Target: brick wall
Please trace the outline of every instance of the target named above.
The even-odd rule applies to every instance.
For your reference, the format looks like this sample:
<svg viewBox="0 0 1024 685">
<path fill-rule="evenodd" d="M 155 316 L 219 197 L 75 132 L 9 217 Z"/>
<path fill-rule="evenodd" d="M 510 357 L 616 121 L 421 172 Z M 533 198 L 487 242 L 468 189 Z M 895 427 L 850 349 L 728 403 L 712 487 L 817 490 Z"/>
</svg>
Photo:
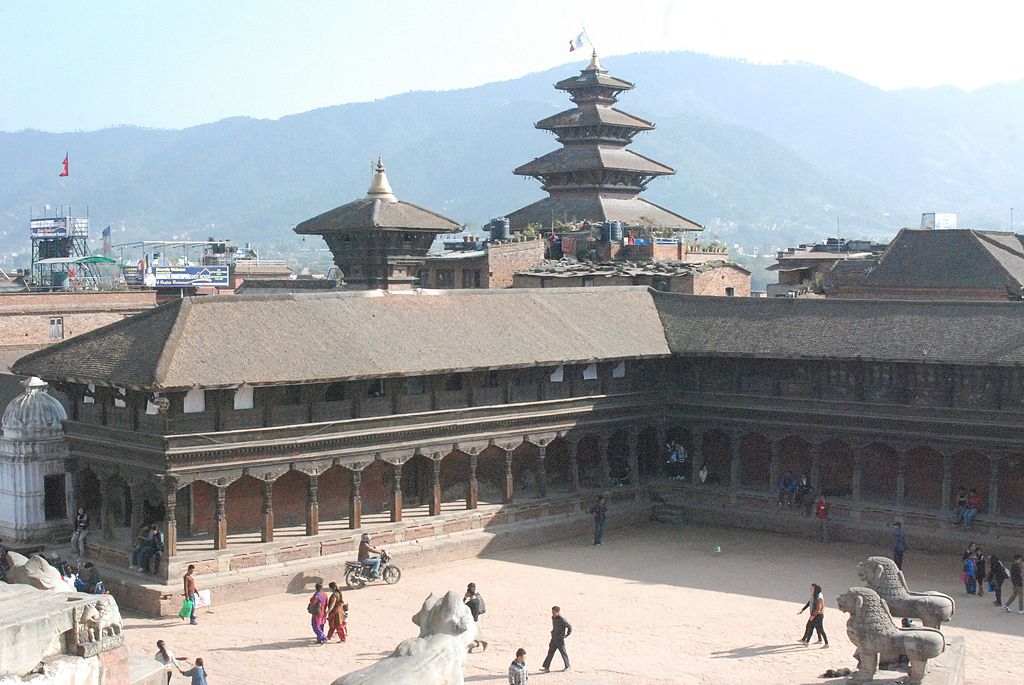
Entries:
<svg viewBox="0 0 1024 685">
<path fill-rule="evenodd" d="M 717 295 L 721 296 L 728 295 L 726 288 L 733 288 L 732 296 L 741 297 L 749 297 L 751 288 L 751 277 L 749 273 L 739 268 L 732 266 L 721 266 L 705 272 L 694 274 L 691 293 L 697 295 Z"/>
<path fill-rule="evenodd" d="M 513 274 L 517 271 L 539 265 L 544 260 L 545 240 L 541 238 L 516 242 L 489 243 L 487 248 L 488 262 L 488 288 L 508 288 L 513 286 Z"/>
<path fill-rule="evenodd" d="M 155 293 L 150 291 L 134 292 L 86 293 L 37 293 L 5 295 L 0 300 L 0 348 L 48 345 L 57 341 L 50 338 L 50 322 L 52 318 L 62 318 L 64 340 L 115 322 L 156 305 Z"/>
</svg>

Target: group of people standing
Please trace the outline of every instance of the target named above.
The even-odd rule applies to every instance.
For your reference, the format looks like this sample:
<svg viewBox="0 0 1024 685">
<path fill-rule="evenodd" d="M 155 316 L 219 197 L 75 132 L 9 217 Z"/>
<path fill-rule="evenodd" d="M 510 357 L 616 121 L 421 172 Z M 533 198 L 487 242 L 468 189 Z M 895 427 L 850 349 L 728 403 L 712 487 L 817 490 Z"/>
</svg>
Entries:
<svg viewBox="0 0 1024 685">
<path fill-rule="evenodd" d="M 1009 568 L 995 554 L 988 554 L 972 541 L 962 555 L 962 578 L 967 596 L 983 596 L 986 587 L 996 596 L 993 605 L 1010 613 L 1016 600 L 1018 613 L 1024 616 L 1024 559 L 1021 554 L 1015 554 Z M 1011 581 L 1012 593 L 1008 600 L 1003 604 L 1002 589 L 1006 579 Z"/>
<path fill-rule="evenodd" d="M 347 641 L 348 631 L 347 627 L 348 609 L 348 604 L 344 602 L 342 593 L 336 582 L 332 581 L 327 584 L 331 595 L 324 594 L 322 582 L 315 583 L 315 590 L 308 603 L 307 610 L 310 615 L 312 629 L 318 645 L 327 644 L 336 633 L 341 644 Z M 325 624 L 329 629 L 325 635 L 324 631 Z"/>
<path fill-rule="evenodd" d="M 972 487 L 969 491 L 964 487 L 960 487 L 957 496 L 955 512 L 954 524 L 963 526 L 969 528 L 974 518 L 983 506 L 983 500 L 976 490 Z"/>
</svg>

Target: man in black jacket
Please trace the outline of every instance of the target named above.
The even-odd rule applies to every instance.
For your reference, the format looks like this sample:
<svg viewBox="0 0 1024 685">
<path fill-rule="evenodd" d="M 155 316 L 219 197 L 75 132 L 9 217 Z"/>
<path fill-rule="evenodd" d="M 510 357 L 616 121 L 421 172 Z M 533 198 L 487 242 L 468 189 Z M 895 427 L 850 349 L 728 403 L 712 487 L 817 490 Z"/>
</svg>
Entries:
<svg viewBox="0 0 1024 685">
<path fill-rule="evenodd" d="M 559 652 L 564 663 L 564 670 L 570 670 L 571 666 L 567 652 L 565 648 L 565 640 L 572 632 L 572 625 L 560 615 L 560 607 L 554 606 L 552 609 L 552 623 L 551 638 L 547 655 L 542 665 L 541 672 L 548 672 L 556 649 Z"/>
</svg>

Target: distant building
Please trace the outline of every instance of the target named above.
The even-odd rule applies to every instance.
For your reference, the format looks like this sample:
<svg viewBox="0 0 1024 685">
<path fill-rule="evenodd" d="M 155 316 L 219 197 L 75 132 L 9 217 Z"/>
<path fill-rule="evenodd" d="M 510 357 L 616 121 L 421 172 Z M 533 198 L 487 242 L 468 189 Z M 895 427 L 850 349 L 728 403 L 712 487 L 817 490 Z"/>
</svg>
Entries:
<svg viewBox="0 0 1024 685">
<path fill-rule="evenodd" d="M 884 249 L 885 245 L 866 240 L 849 240 L 842 238 L 829 238 L 821 243 L 809 243 L 777 252 L 777 262 L 766 269 L 778 273 L 778 282 L 767 286 L 767 297 L 790 297 L 821 293 L 827 274 L 840 263 L 844 265 L 838 272 L 862 273 Z"/>
<path fill-rule="evenodd" d="M 585 262 L 548 262 L 538 267 L 517 272 L 514 277 L 513 287 L 534 288 L 573 287 L 590 287 L 620 285 L 646 285 L 660 291 L 699 295 L 733 296 L 744 297 L 750 296 L 751 284 L 750 272 L 739 265 L 723 261 L 712 261 L 700 264 L 695 264 L 679 261 L 661 261 L 640 263 L 620 262 L 589 263 Z"/>
<path fill-rule="evenodd" d="M 480 241 L 468 239 L 463 243 L 456 243 L 464 249 L 447 249 L 442 253 L 429 253 L 420 274 L 419 286 L 423 288 L 440 289 L 481 288 L 505 288 L 513 286 L 513 274 L 519 270 L 536 266 L 543 262 L 545 251 L 545 240 L 539 237 L 528 239 L 520 236 L 509 240 L 499 241 Z"/>
<path fill-rule="evenodd" d="M 826 296 L 846 298 L 933 300 L 1024 300 L 1024 236 L 1015 233 L 964 229 L 933 230 L 903 228 L 887 248 L 866 271 L 853 277 L 841 271 L 825 277 L 824 290 Z"/>
</svg>

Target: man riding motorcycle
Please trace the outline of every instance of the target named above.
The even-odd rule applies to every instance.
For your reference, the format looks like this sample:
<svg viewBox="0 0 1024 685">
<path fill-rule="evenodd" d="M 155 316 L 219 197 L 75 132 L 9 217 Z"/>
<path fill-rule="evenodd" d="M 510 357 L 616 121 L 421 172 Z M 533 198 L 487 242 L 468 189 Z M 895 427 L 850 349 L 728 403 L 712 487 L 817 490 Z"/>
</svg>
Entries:
<svg viewBox="0 0 1024 685">
<path fill-rule="evenodd" d="M 371 554 L 381 555 L 381 550 L 375 548 L 370 545 L 371 536 L 367 533 L 363 533 L 359 547 L 357 561 L 364 567 L 372 567 L 370 579 L 378 579 L 381 560 L 380 556 L 371 556 Z"/>
</svg>

